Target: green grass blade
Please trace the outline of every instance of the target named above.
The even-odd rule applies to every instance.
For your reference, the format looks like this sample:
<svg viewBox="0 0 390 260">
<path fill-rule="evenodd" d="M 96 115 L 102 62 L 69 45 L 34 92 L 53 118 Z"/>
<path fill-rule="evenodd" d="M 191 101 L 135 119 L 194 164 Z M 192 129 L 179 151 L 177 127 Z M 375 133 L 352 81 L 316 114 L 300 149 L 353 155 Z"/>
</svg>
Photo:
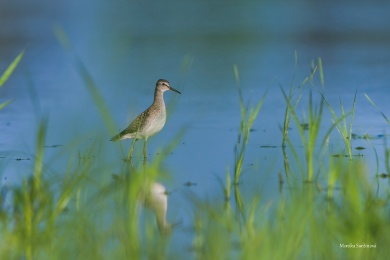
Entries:
<svg viewBox="0 0 390 260">
<path fill-rule="evenodd" d="M 235 65 L 233 66 L 234 72 L 234 73 L 237 85 L 239 86 L 240 85 L 240 81 L 238 69 L 237 65 Z"/>
<path fill-rule="evenodd" d="M 99 112 L 108 128 L 112 133 L 116 132 L 115 124 L 110 113 L 108 108 L 96 84 L 91 75 L 87 69 L 81 61 L 82 60 L 77 60 L 77 63 L 78 71 L 82 78 L 88 91 L 89 91 L 91 95 L 93 100 L 97 107 Z"/>
<path fill-rule="evenodd" d="M 322 63 L 322 59 L 320 58 L 318 58 L 318 64 L 319 74 L 321 75 L 319 75 L 322 88 L 325 86 L 324 76 Z"/>
<path fill-rule="evenodd" d="M 368 101 L 379 111 L 384 118 L 389 125 L 390 123 L 390 121 L 386 116 L 378 107 L 366 93 L 364 93 L 365 96 Z"/>
<path fill-rule="evenodd" d="M 46 122 L 42 121 L 39 126 L 37 139 L 36 150 L 36 155 L 34 169 L 34 176 L 35 180 L 36 188 L 39 188 L 43 172 L 43 156 L 44 152 L 43 151 L 44 143 L 46 132 Z"/>
<path fill-rule="evenodd" d="M 10 100 L 5 102 L 4 102 L 0 104 L 0 111 L 2 109 L 13 101 Z"/>
<path fill-rule="evenodd" d="M 63 48 L 68 49 L 72 49 L 72 45 L 67 35 L 62 28 L 63 27 L 56 25 L 53 29 L 53 31 L 57 39 Z"/>
<path fill-rule="evenodd" d="M 75 61 L 78 72 L 84 82 L 87 89 L 91 95 L 94 102 L 97 107 L 99 112 L 105 123 L 107 127 L 111 133 L 115 133 L 117 130 L 116 128 L 110 112 L 100 92 L 98 87 L 93 78 L 84 64 L 80 58 L 75 54 Z M 66 34 L 61 27 L 54 27 L 54 33 L 63 48 L 72 49 L 72 45 Z"/>
<path fill-rule="evenodd" d="M 246 221 L 246 214 L 244 204 L 239 187 L 240 186 L 236 185 L 234 187 L 234 192 L 236 204 L 238 208 L 240 214 L 245 225 Z"/>
<path fill-rule="evenodd" d="M 335 121 L 328 130 L 324 136 L 324 137 L 320 145 L 320 147 L 324 147 L 325 144 L 327 139 L 330 135 L 334 128 L 336 128 L 338 124 L 352 113 L 353 112 L 348 112 L 350 113 L 347 113 L 342 116 Z"/>
<path fill-rule="evenodd" d="M 349 136 L 348 136 L 351 140 L 352 132 L 352 128 L 354 120 L 355 110 L 356 101 L 357 93 L 357 89 L 356 89 L 353 101 L 352 110 L 350 123 L 349 128 Z"/>
<path fill-rule="evenodd" d="M 6 70 L 0 78 L 0 86 L 1 88 L 8 79 L 11 75 L 22 58 L 24 56 L 25 50 L 23 50 L 13 61 L 8 67 Z"/>
</svg>

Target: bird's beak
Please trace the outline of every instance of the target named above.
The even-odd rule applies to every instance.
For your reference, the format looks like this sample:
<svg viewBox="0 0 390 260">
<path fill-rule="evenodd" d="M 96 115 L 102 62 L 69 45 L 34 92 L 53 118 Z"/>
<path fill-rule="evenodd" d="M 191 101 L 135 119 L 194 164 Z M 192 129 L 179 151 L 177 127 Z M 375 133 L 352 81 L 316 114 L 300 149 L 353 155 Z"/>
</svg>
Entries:
<svg viewBox="0 0 390 260">
<path fill-rule="evenodd" d="M 169 86 L 169 89 L 180 94 L 182 93 L 177 90 Z"/>
</svg>

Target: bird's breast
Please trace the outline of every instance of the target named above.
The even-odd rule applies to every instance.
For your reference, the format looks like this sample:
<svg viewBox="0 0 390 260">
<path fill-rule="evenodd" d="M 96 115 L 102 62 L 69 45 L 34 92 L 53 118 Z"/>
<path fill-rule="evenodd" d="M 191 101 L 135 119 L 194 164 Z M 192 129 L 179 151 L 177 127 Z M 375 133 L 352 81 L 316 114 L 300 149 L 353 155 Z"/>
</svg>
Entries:
<svg viewBox="0 0 390 260">
<path fill-rule="evenodd" d="M 166 115 L 165 111 L 161 111 L 161 112 L 156 114 L 152 117 L 149 119 L 151 119 L 149 123 L 148 121 L 147 127 L 143 131 L 148 137 L 153 135 L 160 131 L 164 126 L 165 124 L 166 119 Z"/>
</svg>

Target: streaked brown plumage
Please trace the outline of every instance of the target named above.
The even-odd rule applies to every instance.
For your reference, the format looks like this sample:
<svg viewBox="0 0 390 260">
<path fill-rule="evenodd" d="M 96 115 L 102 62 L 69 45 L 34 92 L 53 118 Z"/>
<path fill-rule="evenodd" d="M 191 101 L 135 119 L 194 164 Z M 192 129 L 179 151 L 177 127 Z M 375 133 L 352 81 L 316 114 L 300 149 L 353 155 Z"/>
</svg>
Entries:
<svg viewBox="0 0 390 260">
<path fill-rule="evenodd" d="M 159 79 L 156 84 L 154 96 L 154 100 L 151 106 L 139 115 L 131 122 L 129 126 L 118 134 L 111 138 L 111 141 L 117 141 L 125 139 L 133 138 L 135 139 L 130 149 L 129 156 L 131 159 L 135 141 L 142 138 L 144 141 L 144 148 L 143 152 L 146 159 L 146 145 L 147 139 L 155 134 L 161 130 L 165 124 L 166 118 L 166 110 L 164 101 L 163 97 L 163 93 L 168 90 L 171 90 L 180 94 L 182 94 L 179 91 L 171 87 L 168 81 L 163 79 Z"/>
</svg>

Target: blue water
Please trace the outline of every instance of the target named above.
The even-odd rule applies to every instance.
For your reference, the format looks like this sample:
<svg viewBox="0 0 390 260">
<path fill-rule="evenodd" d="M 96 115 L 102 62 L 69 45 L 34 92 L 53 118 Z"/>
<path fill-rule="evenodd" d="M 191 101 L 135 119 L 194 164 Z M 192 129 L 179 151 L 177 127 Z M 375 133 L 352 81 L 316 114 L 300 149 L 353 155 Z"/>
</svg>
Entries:
<svg viewBox="0 0 390 260">
<path fill-rule="evenodd" d="M 151 104 L 155 82 L 160 78 L 167 78 L 182 94 L 165 93 L 166 104 L 175 101 L 163 131 L 151 138 L 148 144 L 149 161 L 154 159 L 158 150 L 169 144 L 182 129 L 186 129 L 185 135 L 164 163 L 171 173 L 171 179 L 164 184 L 171 191 L 168 218 L 186 218 L 187 212 L 182 209 L 185 202 L 180 192 L 189 189 L 200 196 L 223 199 L 216 177 L 224 179 L 227 167 L 233 172 L 234 147 L 236 143 L 240 120 L 239 100 L 233 66 L 237 66 L 244 98 L 254 104 L 267 92 L 265 101 L 253 130 L 246 154 L 242 184 L 245 196 L 251 197 L 254 192 L 261 192 L 267 200 L 272 200 L 279 193 L 277 172 L 283 172 L 280 131 L 285 105 L 279 86 L 289 87 L 294 77 L 296 86 L 309 75 L 311 61 L 321 57 L 325 76 L 325 96 L 332 106 L 337 108 L 341 99 L 346 110 L 351 109 L 354 95 L 357 90 L 356 112 L 353 131 L 358 134 L 380 135 L 390 131 L 387 123 L 376 109 L 364 97 L 365 92 L 386 115 L 390 117 L 388 102 L 390 78 L 390 35 L 390 4 L 384 1 L 368 3 L 358 1 L 313 3 L 309 1 L 299 1 L 295 3 L 246 1 L 200 2 L 165 1 L 161 2 L 146 1 L 142 2 L 67 1 L 59 3 L 40 0 L 30 4 L 20 0 L 0 2 L 0 72 L 4 69 L 22 49 L 26 49 L 26 55 L 11 78 L 0 90 L 0 101 L 13 100 L 11 104 L 0 112 L 0 166 L 3 182 L 18 183 L 22 177 L 31 173 L 34 156 L 37 125 L 41 118 L 46 118 L 48 123 L 46 145 L 55 147 L 45 148 L 49 162 L 60 149 L 82 150 L 97 139 L 101 145 L 101 156 L 112 163 L 120 165 L 122 153 L 118 145 L 108 141 L 113 134 L 105 125 L 76 67 L 77 58 L 83 62 L 96 83 L 118 129 L 122 129 L 138 114 Z M 354 140 L 353 146 L 376 147 L 381 167 L 376 169 L 373 148 L 362 151 L 366 159 L 374 182 L 374 172 L 385 173 L 383 139 L 367 140 Z M 73 46 L 69 50 L 61 46 L 54 32 L 60 30 L 64 31 Z M 335 132 L 330 141 L 330 149 L 339 154 L 343 149 L 340 137 Z M 308 96 L 306 92 L 297 111 L 299 117 L 306 118 Z M 325 108 L 323 132 L 330 126 L 332 117 Z M 291 135 L 299 150 L 296 125 L 292 124 Z M 136 152 L 142 154 L 142 141 L 136 145 Z M 131 140 L 122 143 L 127 153 Z M 189 188 L 182 184 L 186 182 L 197 183 Z M 319 95 L 314 91 L 315 99 L 319 101 Z M 278 148 L 259 148 L 264 145 Z M 299 60 L 295 65 L 295 52 Z"/>
</svg>

